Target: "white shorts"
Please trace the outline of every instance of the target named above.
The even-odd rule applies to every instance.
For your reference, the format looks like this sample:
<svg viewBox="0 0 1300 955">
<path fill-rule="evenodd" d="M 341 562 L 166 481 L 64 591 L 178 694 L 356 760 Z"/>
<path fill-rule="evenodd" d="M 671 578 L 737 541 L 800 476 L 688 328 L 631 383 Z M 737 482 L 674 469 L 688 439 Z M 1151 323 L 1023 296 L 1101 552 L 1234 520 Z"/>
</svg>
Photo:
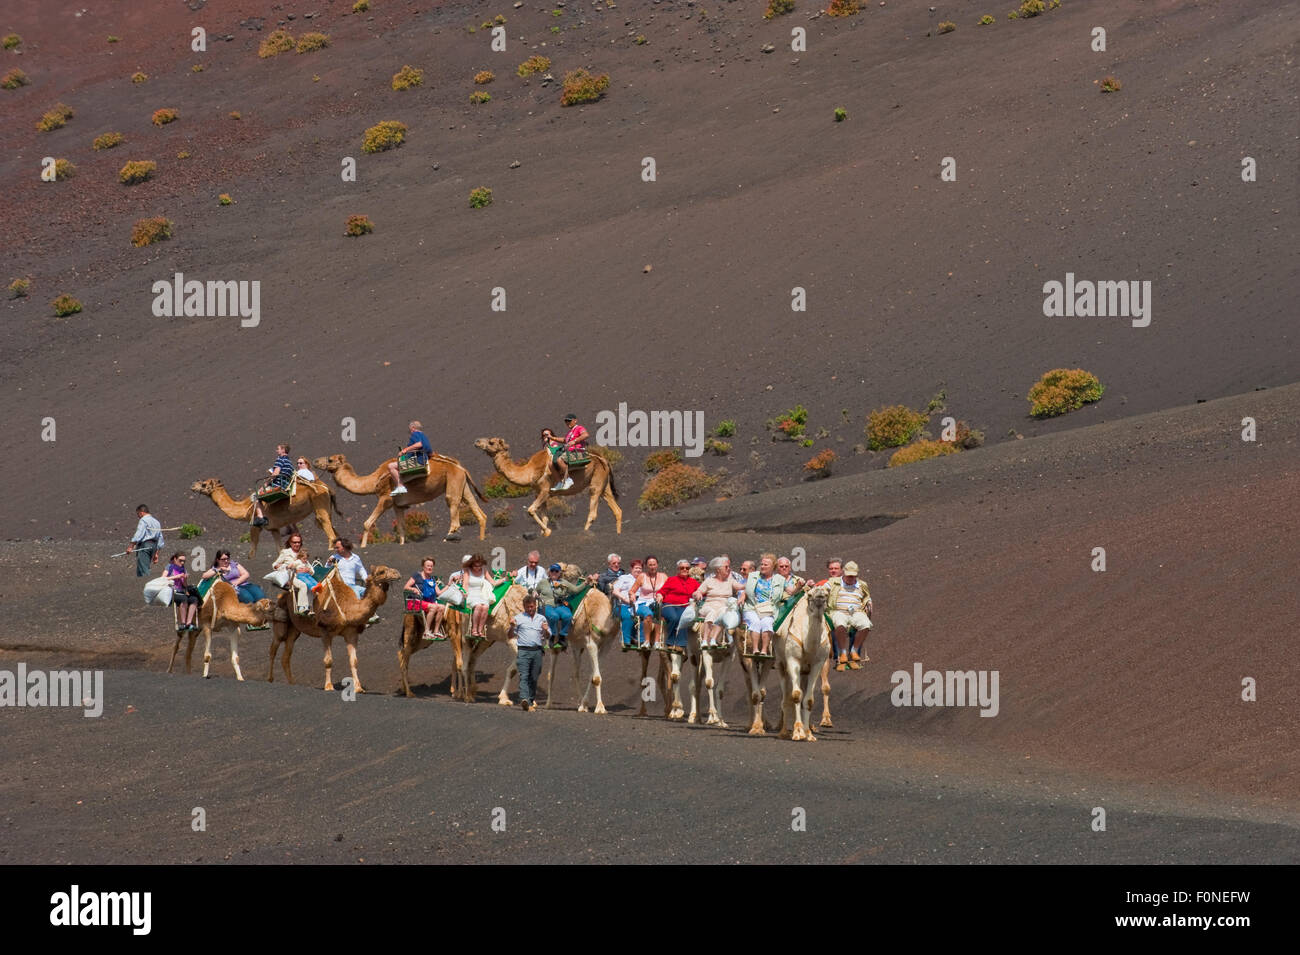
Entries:
<svg viewBox="0 0 1300 955">
<path fill-rule="evenodd" d="M 834 627 L 850 627 L 860 631 L 872 629 L 872 623 L 865 612 L 858 611 L 851 614 L 837 610 L 832 612 L 831 619 Z"/>
<path fill-rule="evenodd" d="M 760 633 L 774 630 L 774 615 L 764 616 L 760 617 L 755 610 L 747 609 L 744 612 L 744 620 L 747 628 L 752 632 Z"/>
</svg>

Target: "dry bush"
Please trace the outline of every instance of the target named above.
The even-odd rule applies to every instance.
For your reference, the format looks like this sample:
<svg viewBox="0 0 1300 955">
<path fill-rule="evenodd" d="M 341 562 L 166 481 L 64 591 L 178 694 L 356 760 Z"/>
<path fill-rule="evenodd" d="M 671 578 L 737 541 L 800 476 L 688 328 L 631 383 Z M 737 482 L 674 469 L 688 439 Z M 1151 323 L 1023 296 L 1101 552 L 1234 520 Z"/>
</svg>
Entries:
<svg viewBox="0 0 1300 955">
<path fill-rule="evenodd" d="M 421 86 L 423 81 L 423 70 L 405 64 L 398 72 L 393 75 L 391 83 L 391 88 L 396 91 L 403 91 L 410 88 Z"/>
<path fill-rule="evenodd" d="M 29 278 L 17 278 L 12 281 L 8 287 L 10 297 L 14 299 L 26 297 L 29 292 L 31 283 Z"/>
<path fill-rule="evenodd" d="M 859 0 L 830 0 L 825 12 L 828 16 L 835 17 L 845 17 L 854 15 L 860 12 L 860 7 Z"/>
<path fill-rule="evenodd" d="M 369 0 L 359 0 L 352 6 L 352 12 L 358 14 L 366 12 L 369 10 Z"/>
<path fill-rule="evenodd" d="M 604 95 L 610 84 L 609 74 L 592 75 L 587 70 L 580 68 L 565 74 L 561 103 L 564 107 L 597 101 Z"/>
<path fill-rule="evenodd" d="M 10 50 L 19 46 L 22 41 L 20 36 L 14 32 L 10 34 L 5 35 L 0 43 L 4 50 Z"/>
<path fill-rule="evenodd" d="M 218 200 L 219 204 L 223 206 L 234 204 L 234 199 L 228 194 L 224 193 L 219 195 Z"/>
<path fill-rule="evenodd" d="M 128 186 L 149 180 L 156 169 L 156 163 L 152 161 L 128 161 L 119 172 L 120 181 Z"/>
<path fill-rule="evenodd" d="M 124 141 L 124 136 L 119 132 L 108 132 L 96 137 L 93 141 L 93 149 L 97 151 L 111 149 L 118 145 Z"/>
<path fill-rule="evenodd" d="M 152 123 L 157 126 L 163 126 L 175 121 L 179 118 L 179 114 L 174 108 L 162 108 L 155 111 L 152 115 Z"/>
<path fill-rule="evenodd" d="M 507 505 L 494 511 L 491 518 L 491 522 L 494 527 L 502 527 L 509 526 L 512 521 L 512 505 Z"/>
<path fill-rule="evenodd" d="M 531 493 L 531 488 L 524 485 L 519 485 L 512 482 L 499 472 L 494 471 L 482 481 L 482 492 L 484 497 L 489 499 L 510 498 L 516 498 L 526 496 Z"/>
<path fill-rule="evenodd" d="M 478 105 L 484 104 L 491 101 L 491 95 L 485 91 L 475 91 L 469 97 L 471 104 Z"/>
<path fill-rule="evenodd" d="M 952 32 L 957 28 L 955 23 L 951 21 L 943 21 L 938 24 L 938 34 L 944 34 Z"/>
<path fill-rule="evenodd" d="M 368 234 L 374 231 L 372 222 L 366 215 L 350 215 L 346 224 L 345 235 L 353 237 Z"/>
<path fill-rule="evenodd" d="M 1116 77 L 1112 75 L 1108 75 L 1100 82 L 1100 88 L 1102 92 L 1112 92 L 1119 91 L 1122 87 L 1121 81 Z"/>
<path fill-rule="evenodd" d="M 1045 5 L 1044 0 L 1022 0 L 1018 10 L 1018 18 L 1031 18 L 1039 15 L 1043 13 L 1045 9 Z"/>
<path fill-rule="evenodd" d="M 133 246 L 142 247 L 172 238 L 172 221 L 160 216 L 141 219 L 134 224 L 131 241 Z"/>
<path fill-rule="evenodd" d="M 826 449 L 809 459 L 803 466 L 803 470 L 810 472 L 810 476 L 814 478 L 822 478 L 830 476 L 832 465 L 837 457 L 836 452 L 830 449 Z"/>
<path fill-rule="evenodd" d="M 76 169 L 75 165 L 65 158 L 58 158 L 55 162 L 55 181 L 62 181 L 73 177 L 76 173 Z"/>
<path fill-rule="evenodd" d="M 520 77 L 527 77 L 536 73 L 545 73 L 551 67 L 551 62 L 549 58 L 541 55 L 533 55 L 518 66 L 517 72 Z"/>
<path fill-rule="evenodd" d="M 869 438 L 868 445 L 871 450 L 879 450 L 890 447 L 897 447 L 905 444 L 920 433 L 928 418 L 924 413 L 910 409 L 902 405 L 896 405 L 875 410 L 869 414 L 866 432 Z"/>
<path fill-rule="evenodd" d="M 959 453 L 961 449 L 954 444 L 949 442 L 928 440 L 922 440 L 905 447 L 901 448 L 892 455 L 888 463 L 888 467 L 896 467 L 917 461 L 950 454 Z"/>
<path fill-rule="evenodd" d="M 389 121 L 380 122 L 366 130 L 363 139 L 363 151 L 369 153 L 384 151 L 399 146 L 404 142 L 407 126 L 399 121 Z"/>
<path fill-rule="evenodd" d="M 673 465 L 682 462 L 683 458 L 681 452 L 673 448 L 652 453 L 647 458 L 644 464 L 644 468 L 647 472 L 655 473 Z"/>
<path fill-rule="evenodd" d="M 795 0 L 769 0 L 767 8 L 763 15 L 764 19 L 772 19 L 778 16 L 788 14 L 794 11 L 795 7 Z"/>
<path fill-rule="evenodd" d="M 479 85 L 484 85 L 492 82 L 495 78 L 495 74 L 488 70 L 482 70 L 475 74 L 474 78 L 474 82 Z"/>
<path fill-rule="evenodd" d="M 148 74 L 146 74 L 141 71 L 138 71 L 132 74 L 131 78 L 132 84 L 141 84 L 145 82 L 149 79 Z"/>
<path fill-rule="evenodd" d="M 22 86 L 29 84 L 29 79 L 25 72 L 17 68 L 13 68 L 6 72 L 0 82 L 0 88 L 8 90 L 18 89 Z"/>
<path fill-rule="evenodd" d="M 493 199 L 492 189 L 485 187 L 477 187 L 470 192 L 469 197 L 469 203 L 472 208 L 483 208 L 492 203 Z"/>
<path fill-rule="evenodd" d="M 1031 388 L 1027 398 L 1031 404 L 1030 414 L 1037 418 L 1047 418 L 1061 415 L 1079 408 L 1084 404 L 1099 400 L 1105 389 L 1096 376 L 1082 369 L 1055 369 L 1046 373 Z"/>
<path fill-rule="evenodd" d="M 51 131 L 63 127 L 69 119 L 73 117 L 74 111 L 63 103 L 59 103 L 43 115 L 36 125 L 37 129 L 41 131 Z"/>
<path fill-rule="evenodd" d="M 638 499 L 638 505 L 643 510 L 653 510 L 669 507 L 698 497 L 717 483 L 717 478 L 709 475 L 699 468 L 681 463 L 676 463 L 661 470 L 650 479 Z"/>
<path fill-rule="evenodd" d="M 329 46 L 330 42 L 329 38 L 326 34 L 318 32 L 309 32 L 302 35 L 297 43 L 296 50 L 297 54 L 302 54 L 317 51 L 325 48 Z"/>
<path fill-rule="evenodd" d="M 265 37 L 259 47 L 258 55 L 262 58 L 269 58 L 293 49 L 295 45 L 294 37 L 285 29 L 277 29 Z"/>
<path fill-rule="evenodd" d="M 57 297 L 51 302 L 51 306 L 58 317 L 65 317 L 82 311 L 82 304 L 70 295 L 64 294 Z"/>
</svg>

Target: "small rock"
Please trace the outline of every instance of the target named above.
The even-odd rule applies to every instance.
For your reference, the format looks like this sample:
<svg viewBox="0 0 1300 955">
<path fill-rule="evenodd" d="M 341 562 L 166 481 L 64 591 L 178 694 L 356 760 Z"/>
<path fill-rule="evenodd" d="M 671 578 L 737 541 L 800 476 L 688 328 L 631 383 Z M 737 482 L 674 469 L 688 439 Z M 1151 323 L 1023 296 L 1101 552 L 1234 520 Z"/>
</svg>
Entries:
<svg viewBox="0 0 1300 955">
<path fill-rule="evenodd" d="M 652 264 L 646 264 L 643 269 L 643 273 L 648 273 L 652 271 Z"/>
<path fill-rule="evenodd" d="M 761 48 L 761 52 L 765 53 L 770 53 L 774 51 L 775 47 L 771 44 L 766 44 Z"/>
<path fill-rule="evenodd" d="M 521 165 L 520 161 L 516 160 L 511 163 L 509 168 L 519 168 Z"/>
</svg>

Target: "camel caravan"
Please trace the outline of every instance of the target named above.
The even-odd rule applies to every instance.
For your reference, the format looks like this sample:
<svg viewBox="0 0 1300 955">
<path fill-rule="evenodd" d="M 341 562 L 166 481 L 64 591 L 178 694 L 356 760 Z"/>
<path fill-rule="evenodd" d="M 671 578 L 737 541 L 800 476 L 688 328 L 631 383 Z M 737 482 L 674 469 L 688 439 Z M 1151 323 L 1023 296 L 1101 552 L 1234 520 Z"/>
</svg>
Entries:
<svg viewBox="0 0 1300 955">
<path fill-rule="evenodd" d="M 189 586 L 182 553 L 173 554 L 166 575 L 145 585 L 146 601 L 173 605 L 176 635 L 167 672 L 173 670 L 182 640 L 188 637 L 184 671 L 191 672 L 193 651 L 200 632 L 204 638 L 203 677 L 211 676 L 213 632 L 228 633 L 235 677 L 243 681 L 237 644 L 242 630 L 271 630 L 267 677 L 273 683 L 277 655 L 286 681 L 293 684 L 292 655 L 299 636 L 321 640 L 325 690 L 333 690 L 333 642 L 341 637 L 347 649 L 351 691 L 364 693 L 357 664 L 360 634 L 401 612 L 397 653 L 401 692 L 411 698 L 410 663 L 416 652 L 445 641 L 451 649 L 450 696 L 467 704 L 477 701 L 477 663 L 496 644 L 505 645 L 509 660 L 496 700 L 510 707 L 512 684 L 521 708 L 535 710 L 545 655 L 551 654 L 544 707 L 552 708 L 559 656 L 570 652 L 577 711 L 606 714 L 601 667 L 602 650 L 616 645 L 639 656 L 640 716 L 662 701 L 664 718 L 727 728 L 722 709 L 728 669 L 734 659 L 744 683 L 749 734 L 762 735 L 774 728 L 764 711 L 768 679 L 774 670 L 781 689 L 776 729 L 783 738 L 812 741 L 813 692 L 823 692 L 821 727 L 831 727 L 829 670 L 859 670 L 867 659 L 861 645 L 871 627 L 872 599 L 855 563 L 831 560 L 821 582 L 795 576 L 788 559 L 768 553 L 733 570 L 728 556 L 677 561 L 672 575 L 651 556 L 622 568 L 622 557 L 611 553 L 606 570 L 586 575 L 577 565 L 555 562 L 543 568 L 536 550 L 513 576 L 489 570 L 482 554 L 465 554 L 459 569 L 442 579 L 431 556 L 404 583 L 398 570 L 378 564 L 368 571 L 349 539 L 336 536 L 330 515 L 339 513 L 333 492 L 315 473 L 326 470 L 343 491 L 376 499 L 359 542 L 364 549 L 386 511 L 394 511 L 400 543 L 406 544 L 402 517 L 407 509 L 443 497 L 451 515 L 447 539 L 458 539 L 462 505 L 476 517 L 480 541 L 487 536 L 482 494 L 463 464 L 433 450 L 418 421 L 411 421 L 408 445 L 366 474 L 358 474 L 343 454 L 293 459 L 283 443 L 262 487 L 237 501 L 215 477 L 196 481 L 190 490 L 209 497 L 228 517 L 248 524 L 252 560 L 262 528 L 269 529 L 279 550 L 267 579 L 279 592 L 269 599 L 247 569 L 223 549 L 195 587 Z M 489 436 L 475 442 L 505 479 L 536 493 L 528 510 L 545 538 L 552 532 L 543 506 L 551 495 L 588 494 L 587 531 L 604 500 L 621 534 L 622 518 L 610 463 L 598 450 L 586 448 L 587 432 L 570 414 L 564 438 L 543 429 L 541 449 L 523 461 L 514 460 L 504 439 Z M 310 515 L 332 544 L 325 561 L 310 558 L 297 525 Z"/>
</svg>

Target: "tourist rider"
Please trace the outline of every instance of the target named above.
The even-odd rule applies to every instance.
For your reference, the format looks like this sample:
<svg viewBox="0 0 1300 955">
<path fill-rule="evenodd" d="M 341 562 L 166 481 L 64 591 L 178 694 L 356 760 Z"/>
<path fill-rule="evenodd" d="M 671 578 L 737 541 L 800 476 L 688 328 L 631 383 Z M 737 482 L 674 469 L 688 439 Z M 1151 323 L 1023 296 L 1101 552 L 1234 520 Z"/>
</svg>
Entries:
<svg viewBox="0 0 1300 955">
<path fill-rule="evenodd" d="M 262 495 L 274 491 L 288 489 L 294 476 L 294 461 L 289 457 L 290 447 L 286 442 L 277 445 L 275 462 L 268 471 L 271 479 L 254 493 L 254 510 L 252 524 L 259 527 L 264 526 L 268 523 L 261 499 Z"/>
<path fill-rule="evenodd" d="M 611 605 L 616 611 L 620 619 L 624 651 L 633 648 L 633 632 L 635 621 L 633 588 L 642 572 L 643 566 L 641 559 L 633 559 L 628 572 L 622 574 L 610 585 Z"/>
<path fill-rule="evenodd" d="M 710 573 L 700 585 L 693 595 L 693 599 L 701 602 L 699 613 L 704 623 L 701 645 L 706 648 L 727 645 L 727 632 L 739 625 L 739 614 L 730 606 L 733 599 L 744 600 L 745 586 L 732 575 L 729 558 L 724 555 L 713 559 L 708 566 Z"/>
<path fill-rule="evenodd" d="M 471 607 L 471 629 L 470 636 L 474 638 L 486 638 L 485 630 L 490 608 L 494 600 L 494 591 L 493 580 L 488 572 L 486 559 L 480 554 L 472 554 L 462 568 L 462 585 L 466 595 L 466 606 Z"/>
<path fill-rule="evenodd" d="M 315 616 L 311 603 L 311 593 L 317 582 L 312 572 L 307 553 L 302 548 L 302 537 L 295 533 L 290 535 L 286 546 L 277 557 L 272 566 L 274 570 L 288 570 L 292 575 L 289 582 L 295 601 L 295 612 L 310 618 Z"/>
<path fill-rule="evenodd" d="M 756 636 L 754 656 L 771 657 L 771 643 L 777 607 L 786 595 L 787 580 L 775 572 L 776 558 L 774 554 L 768 553 L 761 556 L 758 570 L 749 574 L 745 585 L 746 597 L 744 616 L 747 629 Z"/>
<path fill-rule="evenodd" d="M 597 589 L 608 596 L 611 592 L 609 587 L 620 577 L 624 575 L 621 566 L 621 556 L 615 553 L 610 553 L 607 558 L 607 568 L 601 571 L 597 579 Z"/>
<path fill-rule="evenodd" d="M 540 566 L 540 553 L 534 549 L 528 553 L 525 565 L 519 568 L 514 579 L 515 583 L 530 590 L 536 590 L 541 582 L 546 578 L 547 571 Z"/>
<path fill-rule="evenodd" d="M 573 479 L 569 476 L 568 459 L 570 455 L 580 455 L 586 452 L 586 443 L 590 436 L 586 429 L 578 423 L 576 415 L 571 413 L 565 416 L 564 420 L 567 431 L 559 452 L 552 458 L 560 473 L 561 479 L 559 483 L 555 485 L 555 490 L 567 490 L 573 486 Z"/>
<path fill-rule="evenodd" d="M 639 621 L 640 633 L 639 649 L 645 650 L 650 649 L 652 643 L 660 645 L 661 636 L 658 631 L 656 621 L 659 598 L 659 592 L 667 581 L 667 574 L 660 572 L 657 557 L 652 555 L 645 558 L 642 571 L 637 577 L 632 589 L 635 613 Z"/>
<path fill-rule="evenodd" d="M 417 420 L 411 420 L 409 424 L 409 443 L 399 450 L 399 461 L 402 455 L 412 455 L 415 462 L 422 465 L 428 465 L 429 456 L 433 453 L 432 445 L 422 429 L 421 423 Z M 402 484 L 398 469 L 398 460 L 388 463 L 388 469 L 393 485 L 391 493 L 395 495 L 407 493 L 407 488 Z"/>
<path fill-rule="evenodd" d="M 240 603 L 251 604 L 265 598 L 265 593 L 259 585 L 251 581 L 251 576 L 248 570 L 232 558 L 228 550 L 222 549 L 217 551 L 213 566 L 203 573 L 202 580 L 217 576 L 235 588 Z"/>
<path fill-rule="evenodd" d="M 327 563 L 336 565 L 338 571 L 338 575 L 353 591 L 359 599 L 363 596 L 366 582 L 369 576 L 359 555 L 354 554 L 352 542 L 346 538 L 336 538 L 333 542 L 334 553 L 327 558 Z"/>
<path fill-rule="evenodd" d="M 418 608 L 423 615 L 424 627 L 423 640 L 447 640 L 443 627 L 447 606 L 436 601 L 450 591 L 458 593 L 456 586 L 450 583 L 442 587 L 433 572 L 436 562 L 432 555 L 422 559 L 420 570 L 409 578 L 404 586 L 404 590 L 415 591 L 420 594 Z"/>
<path fill-rule="evenodd" d="M 817 582 L 818 586 L 827 585 L 842 576 L 843 559 L 836 557 L 832 557 L 827 562 L 827 577 Z M 831 657 L 835 659 L 838 655 L 841 659 L 836 664 L 836 670 L 847 669 L 847 651 L 841 651 L 836 644 L 834 631 L 832 626 L 831 639 Z M 832 607 L 828 603 L 828 608 Z M 844 665 L 840 666 L 841 661 Z"/>
<path fill-rule="evenodd" d="M 181 607 L 178 630 L 196 630 L 195 618 L 200 601 L 197 589 L 187 584 L 186 557 L 182 552 L 176 552 L 170 557 L 165 576 L 172 581 L 174 593 L 173 603 Z"/>
<path fill-rule="evenodd" d="M 571 629 L 573 613 L 567 602 L 582 586 L 562 577 L 563 567 L 558 563 L 553 563 L 548 569 L 547 576 L 541 582 L 537 589 L 539 604 L 550 626 L 554 639 L 552 649 L 563 650 L 567 649 L 567 637 Z"/>
<path fill-rule="evenodd" d="M 842 649 L 836 664 L 836 670 L 852 669 L 857 670 L 862 668 L 862 657 L 859 652 L 868 632 L 872 627 L 871 616 L 873 605 L 866 583 L 858 578 L 859 568 L 855 561 L 850 561 L 843 565 L 843 576 L 830 580 L 827 606 L 830 610 L 834 637 L 838 646 L 846 646 L 850 626 L 857 631 L 846 657 Z"/>
<path fill-rule="evenodd" d="M 682 559 L 676 562 L 676 574 L 666 580 L 660 591 L 662 599 L 661 609 L 662 627 L 656 645 L 656 649 L 663 649 L 666 642 L 668 650 L 680 650 L 686 646 L 685 634 L 678 632 L 682 616 L 700 583 L 691 575 L 691 564 L 689 560 Z"/>
</svg>

